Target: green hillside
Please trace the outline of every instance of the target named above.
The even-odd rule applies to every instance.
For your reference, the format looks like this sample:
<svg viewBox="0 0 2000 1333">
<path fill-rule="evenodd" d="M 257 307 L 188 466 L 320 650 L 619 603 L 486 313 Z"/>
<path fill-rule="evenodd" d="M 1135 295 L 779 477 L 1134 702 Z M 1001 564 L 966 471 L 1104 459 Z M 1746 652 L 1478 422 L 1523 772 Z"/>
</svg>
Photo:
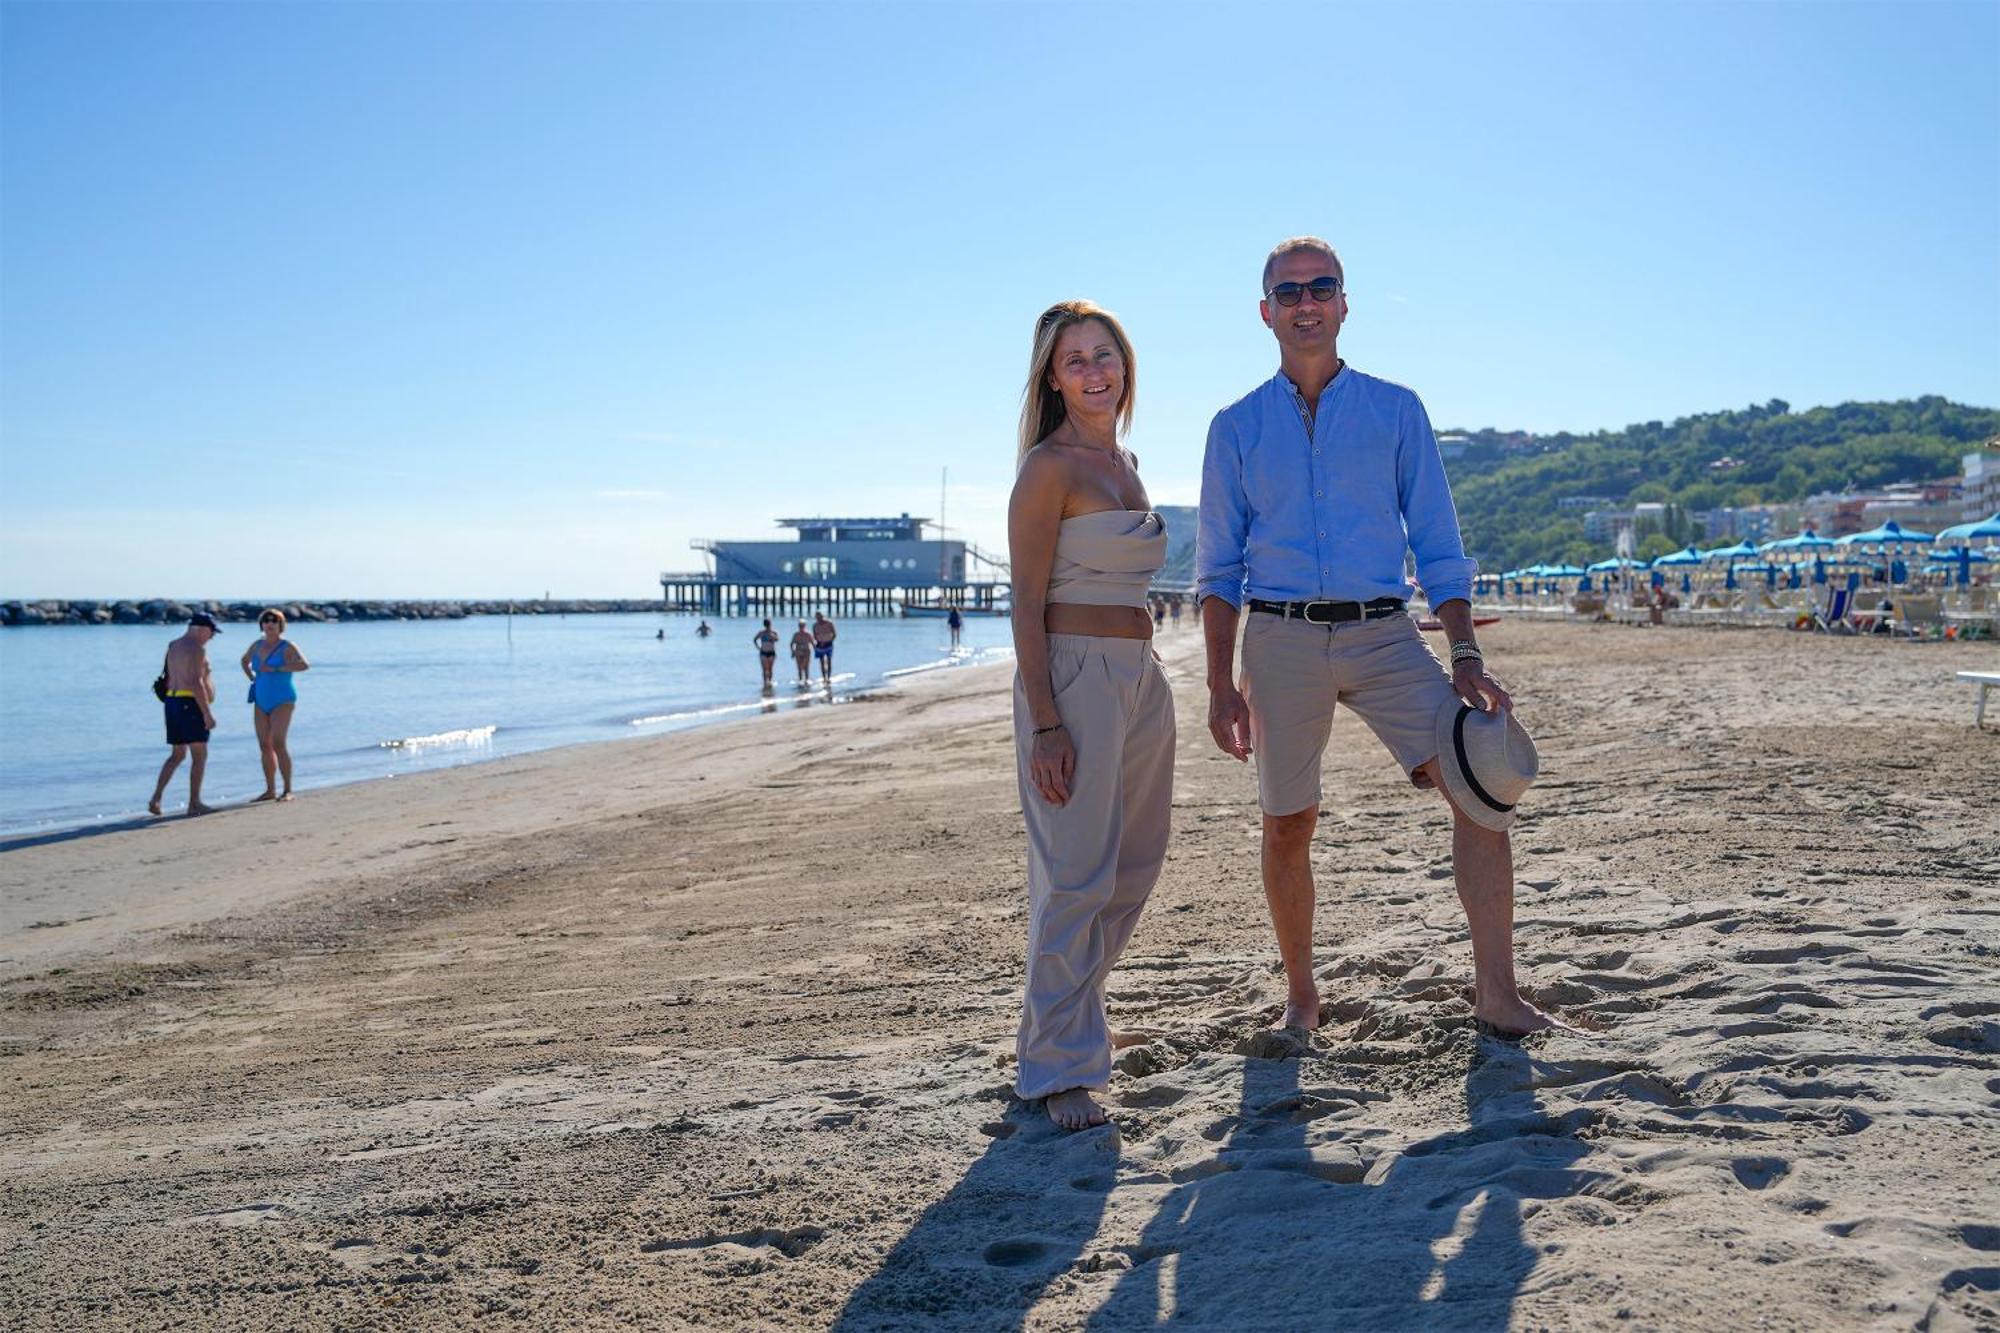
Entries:
<svg viewBox="0 0 2000 1333">
<path fill-rule="evenodd" d="M 1660 500 L 1687 512 L 1730 506 L 1798 502 L 1817 492 L 1957 476 L 1963 455 L 2000 435 L 2000 410 L 1970 407 L 1930 395 L 1916 400 L 1843 404 L 1794 413 L 1784 401 L 1585 435 L 1540 436 L 1529 450 L 1507 450 L 1507 435 L 1493 430 L 1442 432 L 1467 435 L 1471 443 L 1464 456 L 1447 463 L 1468 549 L 1491 572 L 1549 559 L 1583 563 L 1613 554 L 1607 546 L 1585 541 L 1582 510 L 1559 510 L 1557 500 L 1567 496 L 1610 496 L 1615 506 Z"/>
</svg>

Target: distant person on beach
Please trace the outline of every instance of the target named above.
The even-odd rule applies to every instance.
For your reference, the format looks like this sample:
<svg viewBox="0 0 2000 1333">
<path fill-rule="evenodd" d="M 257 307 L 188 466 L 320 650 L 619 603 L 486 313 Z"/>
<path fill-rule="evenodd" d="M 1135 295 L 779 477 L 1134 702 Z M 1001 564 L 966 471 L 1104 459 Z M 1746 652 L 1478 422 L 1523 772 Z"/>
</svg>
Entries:
<svg viewBox="0 0 2000 1333">
<path fill-rule="evenodd" d="M 1169 612 L 1173 629 L 1177 631 L 1181 628 L 1183 612 L 1183 600 L 1177 595 L 1169 600 Z"/>
<path fill-rule="evenodd" d="M 762 620 L 762 629 L 753 636 L 753 641 L 758 651 L 762 675 L 762 683 L 767 689 L 773 686 L 773 673 L 779 637 L 773 628 L 769 617 Z"/>
<path fill-rule="evenodd" d="M 950 645 L 953 650 L 957 650 L 960 646 L 964 620 L 958 607 L 954 606 L 948 610 L 947 621 L 950 637 Z"/>
<path fill-rule="evenodd" d="M 696 631 L 698 637 L 706 638 L 711 635 L 712 629 L 704 619 L 698 623 Z"/>
<path fill-rule="evenodd" d="M 800 620 L 790 642 L 790 649 L 797 673 L 797 685 L 804 686 L 810 685 L 810 668 L 814 645 L 814 639 L 804 620 Z"/>
<path fill-rule="evenodd" d="M 292 800 L 293 770 L 287 738 L 298 698 L 293 676 L 311 668 L 300 652 L 283 637 L 288 622 L 282 610 L 268 608 L 258 618 L 262 638 L 253 642 L 240 659 L 240 666 L 251 683 L 250 698 L 266 788 L 254 801 L 288 801 Z M 276 784 L 282 775 L 282 792 Z"/>
<path fill-rule="evenodd" d="M 837 633 L 836 625 L 822 612 L 816 612 L 812 630 L 814 652 L 819 664 L 823 683 L 830 685 L 831 681 L 834 644 Z"/>
<path fill-rule="evenodd" d="M 1335 345 L 1348 308 L 1342 265 L 1330 244 L 1316 237 L 1297 237 L 1276 245 L 1264 262 L 1259 312 L 1280 347 L 1280 372 L 1214 417 L 1205 447 L 1195 570 L 1206 647 L 1210 731 L 1220 750 L 1242 761 L 1255 754 L 1262 827 L 1261 870 L 1288 987 L 1280 1026 L 1314 1030 L 1321 1019 L 1312 955 L 1315 890 L 1310 853 L 1322 796 L 1321 763 L 1336 706 L 1348 705 L 1384 745 L 1415 788 L 1438 791 L 1453 812 L 1452 865 L 1475 956 L 1475 1020 L 1482 1032 L 1510 1040 L 1557 1024 L 1518 991 L 1512 945 L 1513 876 L 1509 833 L 1515 801 L 1537 771 L 1532 741 L 1513 717 L 1511 696 L 1487 671 L 1472 621 L 1470 595 L 1476 564 L 1466 559 L 1442 459 L 1423 405 L 1411 390 L 1347 367 Z M 1449 671 L 1435 657 L 1407 612 L 1406 553 L 1413 553 L 1418 581 L 1449 639 Z M 1234 664 L 1239 618 L 1247 610 L 1240 681 Z"/>
<path fill-rule="evenodd" d="M 1129 940 L 1164 862 L 1170 824 L 1175 726 L 1170 689 L 1153 647 L 1147 585 L 1164 560 L 1167 535 L 1138 475 L 1136 458 L 1118 443 L 1132 418 L 1135 370 L 1130 343 L 1115 317 L 1088 301 L 1066 301 L 1049 308 L 1037 321 L 1020 425 L 1018 470 L 1008 518 L 1016 669 L 1013 705 L 1018 780 L 1027 833 L 1029 908 L 1024 1010 L 1018 1033 L 1016 1092 L 1024 1100 L 1042 1099 L 1053 1122 L 1072 1131 L 1106 1122 L 1092 1095 L 1110 1079 L 1113 1047 L 1129 1040 L 1109 1028 L 1105 980 Z"/>
<path fill-rule="evenodd" d="M 188 815 L 193 816 L 211 812 L 199 799 L 205 772 L 207 742 L 216 723 L 212 708 L 216 695 L 206 651 L 207 643 L 220 632 L 215 620 L 204 612 L 190 617 L 188 629 L 167 647 L 163 669 L 165 695 L 163 702 L 166 736 L 171 752 L 161 769 L 147 811 L 156 816 L 163 814 L 162 804 L 167 785 L 184 758 L 191 758 Z"/>
</svg>

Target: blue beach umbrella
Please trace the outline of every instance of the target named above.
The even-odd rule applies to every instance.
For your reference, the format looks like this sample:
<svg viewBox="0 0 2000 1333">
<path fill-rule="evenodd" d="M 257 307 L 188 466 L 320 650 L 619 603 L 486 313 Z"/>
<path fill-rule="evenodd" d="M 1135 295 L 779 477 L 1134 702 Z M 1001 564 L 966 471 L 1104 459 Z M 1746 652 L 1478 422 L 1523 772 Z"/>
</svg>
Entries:
<svg viewBox="0 0 2000 1333">
<path fill-rule="evenodd" d="M 1747 541 L 1741 541 L 1732 545 L 1714 548 L 1700 554 L 1705 561 L 1728 560 L 1732 562 L 1740 560 L 1753 558 L 1760 553 L 1759 548 Z"/>
<path fill-rule="evenodd" d="M 1929 545 L 1933 540 L 1932 535 L 1903 528 L 1898 522 L 1891 520 L 1874 529 L 1840 538 L 1839 543 L 1844 546 L 1874 546 L 1883 547 L 1905 545 Z"/>
<path fill-rule="evenodd" d="M 1969 545 L 1976 541 L 1988 541 L 2000 537 L 2000 511 L 1987 519 L 1956 525 L 1945 529 L 1936 535 L 1937 542 L 1942 545 Z"/>
<path fill-rule="evenodd" d="M 1760 553 L 1768 555 L 1778 554 L 1801 556 L 1807 553 L 1837 546 L 1835 539 L 1821 536 L 1811 527 L 1794 536 L 1765 543 L 1759 548 Z"/>
<path fill-rule="evenodd" d="M 1975 562 L 1987 562 L 1992 558 L 1963 544 L 1931 552 L 1931 562 L 1925 566 L 1926 572 L 1955 571 L 1957 585 L 1963 587 L 1970 583 L 1970 565 Z M 1977 525 L 1961 525 L 1969 528 Z"/>
<path fill-rule="evenodd" d="M 1691 546 L 1679 551 L 1656 558 L 1652 563 L 1654 567 L 1668 567 L 1700 565 L 1704 559 L 1703 553 Z"/>
</svg>

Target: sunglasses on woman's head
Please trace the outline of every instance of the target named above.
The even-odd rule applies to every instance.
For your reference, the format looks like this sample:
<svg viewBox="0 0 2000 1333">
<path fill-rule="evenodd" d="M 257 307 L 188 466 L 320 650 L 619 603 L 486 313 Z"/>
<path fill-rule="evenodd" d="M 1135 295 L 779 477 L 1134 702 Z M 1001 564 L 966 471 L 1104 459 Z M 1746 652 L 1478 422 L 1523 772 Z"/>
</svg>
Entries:
<svg viewBox="0 0 2000 1333">
<path fill-rule="evenodd" d="M 1325 302 L 1332 300 L 1342 289 L 1342 280 L 1333 276 L 1321 276 L 1305 283 L 1287 282 L 1277 284 L 1266 293 L 1267 298 L 1274 299 L 1280 306 L 1289 307 L 1298 305 L 1308 290 L 1316 301 Z"/>
</svg>

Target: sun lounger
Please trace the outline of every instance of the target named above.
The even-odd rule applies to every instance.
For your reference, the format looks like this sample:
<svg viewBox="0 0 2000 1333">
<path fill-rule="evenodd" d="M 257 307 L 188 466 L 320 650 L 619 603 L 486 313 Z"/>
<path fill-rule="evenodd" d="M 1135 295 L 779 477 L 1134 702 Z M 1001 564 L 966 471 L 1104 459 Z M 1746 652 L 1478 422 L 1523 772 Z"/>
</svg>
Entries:
<svg viewBox="0 0 2000 1333">
<path fill-rule="evenodd" d="M 1851 595 L 1849 590 L 1844 587 L 1835 587 L 1830 590 L 1825 610 L 1815 613 L 1816 628 L 1823 632 L 1836 633 L 1855 633 L 1855 627 L 1848 617 Z"/>
<path fill-rule="evenodd" d="M 1942 601 L 1939 597 L 1905 595 L 1896 605 L 1895 632 L 1910 638 L 1941 637 L 1945 623 L 1942 614 Z"/>
<path fill-rule="evenodd" d="M 1959 679 L 1976 684 L 1979 688 L 1978 698 L 1975 715 L 1975 728 L 1982 728 L 1986 711 L 1988 693 L 1993 689 L 2000 686 L 2000 672 L 1961 671 L 1957 673 Z"/>
</svg>

